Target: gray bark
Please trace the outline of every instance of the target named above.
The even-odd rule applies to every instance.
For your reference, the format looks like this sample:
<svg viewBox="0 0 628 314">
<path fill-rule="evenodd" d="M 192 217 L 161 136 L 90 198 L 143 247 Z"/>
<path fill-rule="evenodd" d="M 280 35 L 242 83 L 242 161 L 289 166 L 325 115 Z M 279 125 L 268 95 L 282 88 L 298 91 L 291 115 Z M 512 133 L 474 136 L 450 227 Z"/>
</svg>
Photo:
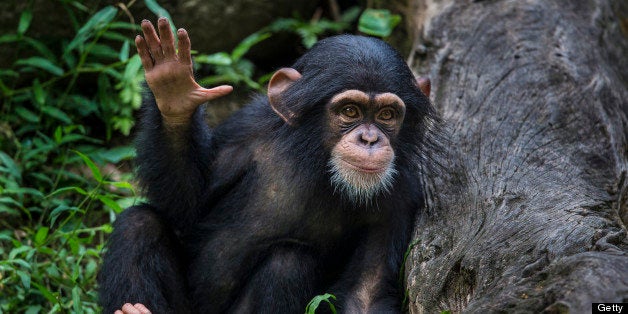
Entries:
<svg viewBox="0 0 628 314">
<path fill-rule="evenodd" d="M 444 310 L 456 312 L 513 312 L 590 313 L 592 302 L 628 302 L 628 245 L 626 226 L 628 219 L 628 57 L 627 2 L 606 0 L 442 1 L 416 0 L 423 11 L 418 18 L 420 50 L 423 54 L 414 69 L 432 79 L 432 101 L 444 117 L 449 142 L 445 143 L 448 156 L 440 161 L 446 166 L 441 171 L 428 174 L 427 212 L 418 219 L 415 236 L 416 244 L 407 263 L 407 280 L 411 313 L 433 313 Z"/>
</svg>

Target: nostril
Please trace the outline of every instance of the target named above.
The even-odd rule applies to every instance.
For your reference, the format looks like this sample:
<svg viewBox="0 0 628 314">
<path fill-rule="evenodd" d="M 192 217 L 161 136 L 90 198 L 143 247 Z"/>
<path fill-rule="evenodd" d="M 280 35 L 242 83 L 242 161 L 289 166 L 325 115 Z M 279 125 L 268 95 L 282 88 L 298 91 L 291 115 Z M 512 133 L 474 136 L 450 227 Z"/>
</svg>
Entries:
<svg viewBox="0 0 628 314">
<path fill-rule="evenodd" d="M 360 140 L 362 144 L 371 146 L 376 144 L 377 143 L 379 139 L 377 133 L 375 132 L 369 131 L 365 131 L 367 132 L 362 132 L 360 136 Z"/>
</svg>

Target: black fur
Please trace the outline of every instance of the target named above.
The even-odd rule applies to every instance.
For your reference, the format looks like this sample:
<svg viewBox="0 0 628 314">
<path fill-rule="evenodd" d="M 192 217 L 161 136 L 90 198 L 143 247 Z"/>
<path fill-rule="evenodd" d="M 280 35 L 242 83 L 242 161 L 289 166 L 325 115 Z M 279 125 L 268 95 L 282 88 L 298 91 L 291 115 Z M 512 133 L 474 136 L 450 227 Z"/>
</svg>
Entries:
<svg viewBox="0 0 628 314">
<path fill-rule="evenodd" d="M 266 98 L 261 96 L 212 131 L 207 128 L 200 109 L 189 127 L 176 130 L 165 130 L 158 110 L 152 98 L 145 102 L 137 145 L 138 174 L 150 204 L 129 209 L 117 219 L 100 276 L 100 300 L 106 314 L 128 302 L 141 302 L 155 313 L 210 313 L 233 312 L 302 313 L 308 301 L 316 295 L 328 292 L 337 296 L 336 306 L 342 311 L 365 306 L 356 287 L 370 280 L 375 288 L 369 297 L 368 309 L 373 312 L 399 312 L 403 294 L 398 282 L 403 255 L 408 245 L 416 212 L 423 206 L 419 171 L 426 166 L 425 150 L 435 148 L 429 137 L 428 122 L 437 120 L 429 101 L 415 85 L 415 78 L 396 51 L 380 40 L 359 36 L 343 35 L 322 40 L 293 65 L 304 76 L 282 93 L 282 99 L 297 115 L 294 125 L 288 125 L 273 112 Z M 336 194 L 330 182 L 327 164 L 331 152 L 325 143 L 331 136 L 325 124 L 325 105 L 332 96 L 347 89 L 358 89 L 368 93 L 393 92 L 406 103 L 406 114 L 402 128 L 392 144 L 395 150 L 397 175 L 390 193 L 380 195 L 368 205 L 357 205 Z"/>
</svg>

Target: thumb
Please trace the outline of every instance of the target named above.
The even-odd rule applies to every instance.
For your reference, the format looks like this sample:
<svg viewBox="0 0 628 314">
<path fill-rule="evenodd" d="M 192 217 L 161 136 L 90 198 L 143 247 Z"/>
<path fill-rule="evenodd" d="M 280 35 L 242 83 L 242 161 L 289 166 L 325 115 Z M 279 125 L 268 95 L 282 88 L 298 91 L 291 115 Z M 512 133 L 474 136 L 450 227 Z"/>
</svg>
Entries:
<svg viewBox="0 0 628 314">
<path fill-rule="evenodd" d="M 203 91 L 206 97 L 206 101 L 210 101 L 227 95 L 233 91 L 233 87 L 229 85 L 223 85 L 208 89 L 203 89 Z"/>
</svg>

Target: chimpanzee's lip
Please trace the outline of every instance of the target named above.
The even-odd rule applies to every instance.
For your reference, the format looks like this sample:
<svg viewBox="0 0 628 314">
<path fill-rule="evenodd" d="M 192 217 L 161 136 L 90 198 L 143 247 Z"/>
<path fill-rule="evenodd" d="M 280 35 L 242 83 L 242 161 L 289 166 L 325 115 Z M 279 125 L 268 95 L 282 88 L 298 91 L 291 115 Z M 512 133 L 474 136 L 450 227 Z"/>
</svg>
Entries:
<svg viewBox="0 0 628 314">
<path fill-rule="evenodd" d="M 380 173 L 385 171 L 385 167 L 369 167 L 359 166 L 351 162 L 346 160 L 341 160 L 347 165 L 355 170 L 365 173 Z"/>
</svg>

